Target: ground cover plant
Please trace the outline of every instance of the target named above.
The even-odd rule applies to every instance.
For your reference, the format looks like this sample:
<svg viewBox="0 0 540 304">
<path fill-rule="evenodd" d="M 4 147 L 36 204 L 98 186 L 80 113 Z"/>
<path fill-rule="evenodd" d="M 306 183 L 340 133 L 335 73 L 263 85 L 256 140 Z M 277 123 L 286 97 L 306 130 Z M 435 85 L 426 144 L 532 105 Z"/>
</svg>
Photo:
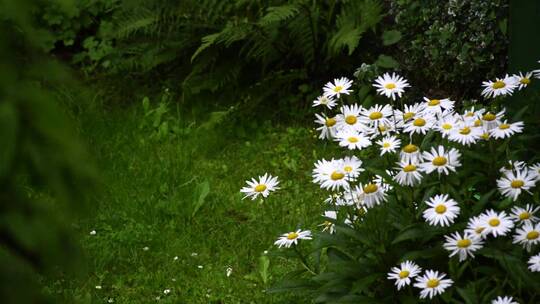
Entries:
<svg viewBox="0 0 540 304">
<path fill-rule="evenodd" d="M 335 79 L 324 86 L 322 95 L 312 104 L 325 112 L 315 115 L 321 140 L 334 141 L 347 152 L 328 158 L 319 159 L 314 163 L 313 182 L 328 191 L 322 232 L 314 233 L 302 226 L 280 236 L 274 245 L 287 251 L 276 251 L 297 260 L 304 267 L 295 272 L 273 291 L 304 288 L 320 303 L 414 303 L 426 301 L 445 303 L 536 303 L 538 299 L 540 263 L 540 227 L 538 215 L 540 200 L 537 185 L 540 175 L 537 150 L 527 150 L 531 139 L 538 138 L 536 117 L 523 117 L 528 107 L 512 112 L 506 110 L 506 97 L 525 89 L 540 76 L 536 70 L 484 81 L 482 85 L 483 102 L 453 101 L 443 96 L 430 96 L 413 103 L 403 103 L 402 98 L 411 85 L 406 79 L 394 73 L 385 73 L 372 81 L 373 90 L 387 99 L 375 104 L 361 105 L 352 96 L 353 90 L 352 81 L 346 78 Z M 252 197 L 268 196 L 267 190 L 279 191 L 271 180 L 262 179 L 241 190 Z M 528 133 L 523 132 L 527 127 L 533 129 Z"/>
</svg>

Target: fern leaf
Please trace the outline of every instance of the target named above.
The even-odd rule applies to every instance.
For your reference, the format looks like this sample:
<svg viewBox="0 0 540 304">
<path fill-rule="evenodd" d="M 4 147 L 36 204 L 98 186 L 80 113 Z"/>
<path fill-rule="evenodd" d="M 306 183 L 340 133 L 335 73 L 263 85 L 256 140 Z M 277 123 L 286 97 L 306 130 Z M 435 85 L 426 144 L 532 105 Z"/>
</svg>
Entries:
<svg viewBox="0 0 540 304">
<path fill-rule="evenodd" d="M 263 16 L 259 22 L 260 26 L 266 26 L 271 24 L 276 23 L 282 22 L 292 18 L 300 12 L 299 7 L 296 5 L 289 4 L 280 6 L 270 7 L 267 9 L 268 13 L 264 16 Z"/>
<path fill-rule="evenodd" d="M 191 58 L 192 63 L 194 59 L 202 52 L 209 47 L 215 43 L 217 38 L 219 37 L 221 33 L 215 33 L 203 37 L 202 39 L 202 43 L 199 47 L 194 53 Z"/>
</svg>

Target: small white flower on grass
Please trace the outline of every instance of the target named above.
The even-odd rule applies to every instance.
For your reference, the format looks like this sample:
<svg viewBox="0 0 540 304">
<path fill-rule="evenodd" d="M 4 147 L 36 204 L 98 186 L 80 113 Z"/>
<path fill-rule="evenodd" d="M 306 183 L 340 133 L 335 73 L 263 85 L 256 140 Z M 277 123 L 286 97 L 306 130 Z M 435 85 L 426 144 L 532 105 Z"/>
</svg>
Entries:
<svg viewBox="0 0 540 304">
<path fill-rule="evenodd" d="M 361 190 L 363 201 L 367 208 L 371 208 L 377 205 L 386 200 L 386 192 L 384 187 L 380 184 L 373 181 L 364 185 L 361 182 L 358 188 Z"/>
<path fill-rule="evenodd" d="M 400 98 L 404 92 L 404 89 L 410 86 L 406 79 L 394 73 L 391 75 L 388 73 L 386 73 L 381 76 L 375 79 L 375 83 L 373 85 L 377 90 L 378 93 L 394 100 L 396 99 L 396 95 Z"/>
<path fill-rule="evenodd" d="M 500 192 L 505 196 L 515 201 L 521 193 L 523 191 L 528 191 L 530 188 L 535 186 L 535 176 L 530 174 L 527 168 L 523 170 L 514 170 L 514 172 L 506 172 L 501 178 L 497 180 L 497 185 Z"/>
<path fill-rule="evenodd" d="M 230 277 L 233 271 L 232 267 L 228 266 L 230 267 L 227 267 L 226 272 L 226 276 L 229 277 Z"/>
<path fill-rule="evenodd" d="M 452 111 L 454 107 L 454 102 L 447 98 L 443 99 L 430 99 L 426 97 L 424 97 L 425 104 L 425 108 L 428 113 L 437 114 L 442 114 L 444 110 L 445 111 Z"/>
<path fill-rule="evenodd" d="M 386 153 L 395 153 L 397 148 L 398 150 L 401 143 L 401 140 L 394 136 L 387 136 L 376 142 L 380 147 L 381 152 L 381 156 L 385 154 Z"/>
<path fill-rule="evenodd" d="M 193 253 L 192 251 L 191 256 L 194 257 L 198 256 L 198 253 L 194 252 Z"/>
<path fill-rule="evenodd" d="M 331 139 L 335 137 L 336 131 L 337 130 L 336 126 L 337 122 L 336 118 L 327 117 L 323 114 L 319 115 L 320 114 L 315 114 L 316 118 L 315 123 L 319 124 L 320 126 L 315 129 L 320 132 L 319 136 L 319 139 Z"/>
<path fill-rule="evenodd" d="M 517 133 L 521 133 L 523 130 L 523 126 L 524 126 L 523 122 L 517 121 L 519 122 L 509 123 L 506 120 L 500 124 L 495 128 L 491 129 L 489 132 L 492 137 L 496 139 L 502 139 L 507 138 Z"/>
<path fill-rule="evenodd" d="M 519 72 L 519 75 L 513 75 L 516 81 L 517 86 L 518 84 L 518 89 L 520 90 L 527 87 L 531 82 L 531 78 L 533 77 L 533 72 L 527 72 L 524 74 L 521 72 Z"/>
<path fill-rule="evenodd" d="M 434 296 L 441 294 L 449 287 L 454 283 L 451 279 L 444 279 L 446 274 L 441 272 L 430 270 L 426 270 L 424 275 L 416 278 L 416 282 L 414 286 L 421 289 L 420 296 L 421 299 L 425 298 L 429 296 L 430 299 Z"/>
<path fill-rule="evenodd" d="M 350 150 L 360 150 L 369 146 L 373 143 L 371 141 L 367 136 L 360 132 L 348 130 L 350 131 L 346 131 L 338 132 L 336 136 L 336 141 L 338 141 L 341 147 L 345 147 Z"/>
<path fill-rule="evenodd" d="M 394 168 L 399 171 L 392 179 L 403 186 L 413 186 L 420 183 L 422 178 L 421 169 L 416 162 L 410 162 L 402 161 L 398 163 L 398 167 Z"/>
<path fill-rule="evenodd" d="M 442 195 L 436 195 L 425 202 L 430 207 L 423 212 L 423 216 L 430 225 L 434 226 L 438 225 L 443 226 L 450 226 L 454 221 L 460 213 L 460 209 L 456 201 L 449 198 L 447 194 Z"/>
<path fill-rule="evenodd" d="M 248 186 L 241 189 L 240 191 L 246 194 L 243 199 L 250 197 L 253 201 L 260 195 L 265 198 L 272 192 L 280 188 L 278 186 L 279 182 L 277 178 L 266 173 L 262 176 L 260 176 L 258 181 L 253 177 L 251 181 L 247 180 L 246 182 Z"/>
<path fill-rule="evenodd" d="M 178 256 L 176 256 L 172 259 L 175 261 L 177 261 L 179 259 Z"/>
<path fill-rule="evenodd" d="M 514 301 L 512 297 L 508 296 L 502 297 L 500 296 L 493 300 L 492 300 L 491 304 L 519 304 L 518 302 Z"/>
<path fill-rule="evenodd" d="M 114 299 L 112 298 L 110 298 L 106 301 L 109 303 L 114 303 Z"/>
<path fill-rule="evenodd" d="M 411 143 L 404 146 L 403 147 L 400 153 L 400 157 L 401 161 L 408 162 L 418 162 L 422 161 L 422 155 L 421 155 L 419 147 Z"/>
<path fill-rule="evenodd" d="M 529 204 L 528 204 L 523 208 L 518 206 L 514 206 L 511 211 L 511 218 L 517 223 L 533 223 L 538 221 L 540 219 L 534 214 L 540 210 L 540 206 L 535 207 Z"/>
<path fill-rule="evenodd" d="M 281 236 L 278 239 L 274 244 L 278 246 L 279 248 L 284 247 L 288 248 L 292 246 L 294 244 L 295 246 L 298 242 L 298 240 L 311 240 L 311 231 L 307 230 L 303 231 L 299 229 L 295 232 L 291 232 L 285 233 Z"/>
<path fill-rule="evenodd" d="M 467 228 L 465 229 L 465 233 L 468 233 L 476 236 L 481 238 L 485 238 L 487 234 L 486 231 L 487 224 L 484 218 L 485 216 L 486 215 L 481 215 L 479 216 L 471 217 L 468 222 Z"/>
<path fill-rule="evenodd" d="M 525 223 L 521 228 L 517 228 L 514 237 L 513 243 L 520 244 L 528 251 L 530 252 L 532 247 L 540 242 L 540 224 Z"/>
<path fill-rule="evenodd" d="M 332 97 L 328 97 L 323 95 L 318 97 L 313 102 L 313 107 L 320 106 L 325 106 L 329 109 L 331 109 L 336 105 L 336 101 Z"/>
<path fill-rule="evenodd" d="M 459 262 L 466 260 L 468 256 L 474 258 L 473 252 L 478 250 L 483 247 L 483 240 L 479 237 L 473 234 L 465 232 L 462 237 L 461 233 L 456 232 L 449 236 L 445 236 L 446 242 L 442 245 L 445 249 L 451 252 L 449 256 L 459 255 Z"/>
<path fill-rule="evenodd" d="M 395 280 L 395 284 L 399 290 L 405 286 L 410 285 L 411 279 L 417 276 L 421 272 L 421 268 L 413 262 L 409 261 L 405 261 L 400 264 L 400 267 L 392 267 L 390 272 L 388 274 L 387 278 L 390 280 Z"/>
<path fill-rule="evenodd" d="M 528 269 L 533 272 L 540 272 L 540 253 L 536 255 L 529 258 L 528 263 L 529 264 Z"/>
<path fill-rule="evenodd" d="M 102 289 L 102 286 L 101 285 L 97 285 L 96 284 L 95 289 L 100 290 Z"/>
<path fill-rule="evenodd" d="M 94 230 L 92 230 L 92 232 L 91 230 L 89 234 L 93 236 L 97 234 L 98 233 Z"/>
<path fill-rule="evenodd" d="M 150 247 L 146 246 L 142 248 L 144 252 L 145 251 L 148 251 L 150 249 L 148 248 Z"/>
<path fill-rule="evenodd" d="M 430 152 L 423 152 L 423 159 L 426 161 L 420 165 L 426 173 L 430 173 L 436 170 L 439 174 L 444 173 L 446 176 L 451 171 L 455 172 L 456 168 L 457 167 L 461 166 L 459 159 L 461 155 L 457 149 L 452 148 L 447 151 L 446 152 L 444 146 L 440 145 L 437 148 L 433 147 Z"/>
<path fill-rule="evenodd" d="M 164 289 L 163 292 L 166 296 L 167 295 L 172 291 L 169 289 Z"/>
<path fill-rule="evenodd" d="M 197 268 L 202 269 L 205 267 L 202 265 L 198 265 Z"/>
<path fill-rule="evenodd" d="M 503 78 L 498 78 L 494 81 L 486 81 L 482 83 L 483 88 L 484 88 L 481 94 L 483 96 L 486 98 L 494 98 L 500 96 L 507 95 L 511 95 L 518 85 L 515 78 L 511 76 L 507 75 Z"/>
<path fill-rule="evenodd" d="M 493 210 L 489 210 L 485 211 L 483 215 L 481 216 L 484 222 L 485 230 L 485 234 L 490 234 L 495 237 L 500 236 L 504 236 L 513 228 L 514 224 L 510 217 L 506 215 L 504 211 L 497 213 Z"/>
<path fill-rule="evenodd" d="M 329 82 L 325 85 L 323 89 L 324 93 L 324 96 L 329 97 L 335 97 L 340 98 L 341 93 L 342 94 L 349 95 L 352 90 L 349 90 L 352 84 L 352 81 L 345 77 L 343 77 L 338 79 L 334 79 L 334 82 Z"/>
</svg>

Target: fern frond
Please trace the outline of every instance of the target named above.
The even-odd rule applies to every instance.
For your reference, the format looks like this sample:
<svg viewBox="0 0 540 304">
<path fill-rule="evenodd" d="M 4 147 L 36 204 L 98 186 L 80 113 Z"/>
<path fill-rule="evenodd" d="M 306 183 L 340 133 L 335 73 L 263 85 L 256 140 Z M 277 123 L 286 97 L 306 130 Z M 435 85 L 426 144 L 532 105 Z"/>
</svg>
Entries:
<svg viewBox="0 0 540 304">
<path fill-rule="evenodd" d="M 270 7 L 267 9 L 268 13 L 260 19 L 259 24 L 264 27 L 274 23 L 279 23 L 287 20 L 294 17 L 299 13 L 300 9 L 299 5 L 290 4 L 286 4 L 286 5 Z"/>
</svg>

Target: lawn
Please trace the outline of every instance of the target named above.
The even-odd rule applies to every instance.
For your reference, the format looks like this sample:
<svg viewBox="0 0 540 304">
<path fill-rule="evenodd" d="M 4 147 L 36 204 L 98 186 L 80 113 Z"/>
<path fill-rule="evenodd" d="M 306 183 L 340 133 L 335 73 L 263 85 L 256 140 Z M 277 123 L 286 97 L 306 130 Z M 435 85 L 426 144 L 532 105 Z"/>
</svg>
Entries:
<svg viewBox="0 0 540 304">
<path fill-rule="evenodd" d="M 57 282 L 54 288 L 58 292 L 81 299 L 90 295 L 94 300 L 113 301 L 117 303 L 146 303 L 158 300 L 163 303 L 302 303 L 306 300 L 299 296 L 266 294 L 265 290 L 286 272 L 296 269 L 298 265 L 271 254 L 278 249 L 273 244 L 279 234 L 295 229 L 299 223 L 302 228 L 318 229 L 313 225 L 321 220 L 321 191 L 314 185 L 306 189 L 298 185 L 310 185 L 312 165 L 316 152 L 316 140 L 309 129 L 276 127 L 267 122 L 255 128 L 246 127 L 243 137 L 215 128 L 182 136 L 168 136 L 158 140 L 152 127 L 141 127 L 146 119 L 140 106 L 120 110 L 76 115 L 83 137 L 102 173 L 101 192 L 96 194 L 96 204 L 91 213 L 79 224 L 81 242 L 86 254 L 88 274 L 79 283 Z M 244 199 L 239 191 L 247 179 L 267 172 L 279 176 L 281 189 L 264 201 Z"/>
</svg>

